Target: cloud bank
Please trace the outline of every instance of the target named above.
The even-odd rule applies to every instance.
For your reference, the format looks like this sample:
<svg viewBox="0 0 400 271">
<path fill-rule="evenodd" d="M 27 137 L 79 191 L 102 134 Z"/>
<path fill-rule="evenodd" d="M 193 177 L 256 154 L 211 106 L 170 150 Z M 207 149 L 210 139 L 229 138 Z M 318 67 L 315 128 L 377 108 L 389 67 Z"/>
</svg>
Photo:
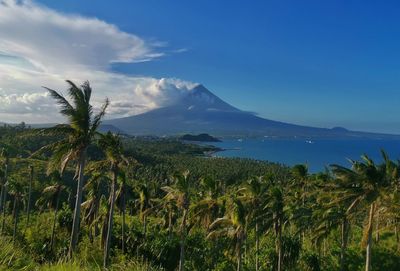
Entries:
<svg viewBox="0 0 400 271">
<path fill-rule="evenodd" d="M 66 88 L 65 79 L 70 79 L 77 83 L 89 80 L 94 90 L 93 103 L 98 106 L 107 95 L 111 100 L 111 104 L 108 114 L 109 118 L 133 115 L 168 104 L 178 99 L 192 89 L 196 84 L 176 79 L 158 79 L 146 77 L 135 77 L 111 72 L 110 65 L 114 63 L 134 63 L 148 61 L 164 56 L 160 42 L 151 42 L 130 33 L 123 32 L 113 25 L 95 18 L 89 18 L 77 15 L 65 14 L 47 8 L 30 1 L 0 0 L 0 121 L 13 122 L 19 121 L 34 122 L 53 122 L 62 120 L 58 115 L 56 106 L 41 86 L 46 86 L 61 91 Z"/>
</svg>

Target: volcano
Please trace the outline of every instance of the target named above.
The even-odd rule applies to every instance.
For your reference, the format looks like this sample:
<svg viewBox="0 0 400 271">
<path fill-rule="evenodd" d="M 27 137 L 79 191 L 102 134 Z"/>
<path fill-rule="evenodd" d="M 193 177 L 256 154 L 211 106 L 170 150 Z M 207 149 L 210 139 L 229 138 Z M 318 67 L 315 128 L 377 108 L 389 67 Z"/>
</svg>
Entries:
<svg viewBox="0 0 400 271">
<path fill-rule="evenodd" d="M 262 136 L 267 137 L 290 138 L 296 137 L 303 138 L 316 138 L 320 137 L 329 138 L 347 138 L 351 137 L 356 138 L 380 138 L 397 137 L 397 136 L 350 131 L 344 128 L 336 127 L 331 129 L 310 127 L 298 125 L 261 118 L 253 113 L 243 111 L 227 103 L 200 84 L 188 91 L 186 95 L 170 105 L 152 110 L 141 114 L 122 118 L 108 120 L 103 123 L 114 126 L 130 135 L 156 135 L 158 136 L 169 135 L 207 133 L 218 136 Z"/>
</svg>

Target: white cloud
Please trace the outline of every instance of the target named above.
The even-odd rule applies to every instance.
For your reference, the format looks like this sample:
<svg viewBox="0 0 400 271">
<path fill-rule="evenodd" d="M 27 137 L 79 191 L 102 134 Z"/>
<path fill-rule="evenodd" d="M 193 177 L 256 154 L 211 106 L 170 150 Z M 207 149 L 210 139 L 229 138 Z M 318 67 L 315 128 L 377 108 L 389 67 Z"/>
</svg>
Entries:
<svg viewBox="0 0 400 271">
<path fill-rule="evenodd" d="M 21 113 L 46 112 L 48 108 L 53 108 L 54 106 L 49 101 L 47 91 L 42 93 L 38 93 L 18 95 L 19 94 L 4 95 L 0 95 L 0 104 L 4 105 L 0 109 L 0 113 L 14 113 L 18 112 Z"/>
<path fill-rule="evenodd" d="M 137 114 L 153 108 L 165 105 L 175 100 L 192 88 L 195 84 L 175 79 L 159 79 L 144 77 L 136 77 L 110 72 L 110 64 L 118 62 L 132 63 L 146 61 L 161 57 L 164 53 L 156 51 L 166 44 L 159 42 L 149 42 L 135 35 L 121 31 L 115 26 L 95 18 L 90 18 L 74 15 L 64 14 L 47 8 L 30 1 L 0 0 L 0 121 L 15 122 L 21 121 L 32 122 L 52 122 L 60 120 L 53 103 L 41 87 L 42 85 L 61 91 L 66 88 L 65 79 L 70 79 L 77 83 L 89 80 L 94 90 L 94 104 L 98 106 L 107 95 L 111 100 L 111 105 L 109 109 L 109 118 Z"/>
<path fill-rule="evenodd" d="M 106 69 L 112 62 L 137 62 L 150 60 L 163 54 L 153 51 L 153 45 L 135 35 L 123 32 L 115 26 L 94 18 L 87 18 L 76 15 L 65 15 L 35 4 L 29 1 L 25 1 L 20 4 L 11 0 L 1 1 L 0 10 L 0 51 L 26 59 L 43 71 L 57 71 L 76 68 L 85 68 Z"/>
</svg>

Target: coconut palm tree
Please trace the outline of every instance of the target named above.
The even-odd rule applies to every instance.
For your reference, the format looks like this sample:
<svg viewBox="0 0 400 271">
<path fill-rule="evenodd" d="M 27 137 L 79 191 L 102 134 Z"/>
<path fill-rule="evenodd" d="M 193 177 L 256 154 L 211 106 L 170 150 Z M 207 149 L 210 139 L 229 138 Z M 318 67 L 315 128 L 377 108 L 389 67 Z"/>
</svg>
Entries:
<svg viewBox="0 0 400 271">
<path fill-rule="evenodd" d="M 154 209 L 157 214 L 163 218 L 163 225 L 168 231 L 168 235 L 170 240 L 172 238 L 173 230 L 173 228 L 178 216 L 178 208 L 176 202 L 172 200 L 167 200 L 164 198 L 160 199 L 157 198 L 153 199 L 153 200 L 155 204 L 152 208 L 145 212 L 152 212 Z"/>
<path fill-rule="evenodd" d="M 29 226 L 30 218 L 31 205 L 32 187 L 33 181 L 34 169 L 32 165 L 30 165 L 29 168 L 29 181 L 28 194 L 27 211 L 26 209 L 27 215 L 26 228 L 30 227 Z"/>
<path fill-rule="evenodd" d="M 339 262 L 340 270 L 343 271 L 347 270 L 346 255 L 348 241 L 350 228 L 350 221 L 354 219 L 354 214 L 351 198 L 345 199 L 346 198 L 337 197 L 337 182 L 329 173 L 327 174 L 318 175 L 323 178 L 323 182 L 319 188 L 314 190 L 314 194 L 317 198 L 314 206 L 313 217 L 314 224 L 312 240 L 319 244 L 323 239 L 327 237 L 332 230 L 339 229 L 340 233 L 340 249 Z"/>
<path fill-rule="evenodd" d="M 324 197 L 325 200 L 329 201 L 328 205 L 322 206 L 314 211 L 314 218 L 317 222 L 315 227 L 313 230 L 313 236 L 311 236 L 312 240 L 319 244 L 333 231 L 331 230 L 339 229 L 340 233 L 340 250 L 339 261 L 340 271 L 344 271 L 347 270 L 346 258 L 346 254 L 349 234 L 350 226 L 350 222 L 351 214 L 348 214 L 347 211 L 348 206 L 337 205 L 335 201 L 335 197 L 331 194 L 331 198 Z"/>
<path fill-rule="evenodd" d="M 143 224 L 143 234 L 146 239 L 147 227 L 147 216 L 151 207 L 151 201 L 150 190 L 147 184 L 141 184 L 137 190 L 139 195 L 139 200 L 138 198 L 140 209 L 140 218 Z"/>
<path fill-rule="evenodd" d="M 0 210 L 2 213 L 2 218 L 1 233 L 3 233 L 5 227 L 6 209 L 7 196 L 8 182 L 9 161 L 9 156 L 7 151 L 3 148 L 0 154 L 2 154 L 0 156 L 4 162 L 4 166 L 3 179 L 1 191 L 0 204 Z"/>
<path fill-rule="evenodd" d="M 52 172 L 55 168 L 59 168 L 62 173 L 69 162 L 74 161 L 77 163 L 75 174 L 78 180 L 71 236 L 68 256 L 71 258 L 77 246 L 80 226 L 80 218 L 82 198 L 82 194 L 84 183 L 84 173 L 86 162 L 87 150 L 94 138 L 109 103 L 107 99 L 98 113 L 94 116 L 93 108 L 90 102 L 92 91 L 89 82 L 85 82 L 79 87 L 71 81 L 67 80 L 69 86 L 68 91 L 69 96 L 72 101 L 72 104 L 63 96 L 56 91 L 46 87 L 51 95 L 61 107 L 60 113 L 68 120 L 68 124 L 60 125 L 50 129 L 42 130 L 48 134 L 59 134 L 64 135 L 62 139 L 41 149 L 41 151 L 45 149 L 51 149 L 53 152 L 49 165 L 49 172 Z"/>
<path fill-rule="evenodd" d="M 312 214 L 312 210 L 309 203 L 309 193 L 312 188 L 313 182 L 310 177 L 308 171 L 307 165 L 303 164 L 299 164 L 292 167 L 291 172 L 293 179 L 291 185 L 290 185 L 294 207 L 292 208 L 293 212 L 293 216 L 292 220 L 295 221 L 299 229 L 299 233 L 303 242 L 305 238 L 305 234 L 307 229 L 310 224 L 309 222 L 311 218 Z"/>
<path fill-rule="evenodd" d="M 120 189 L 117 194 L 117 200 L 119 208 L 122 214 L 121 229 L 121 248 L 123 253 L 125 253 L 126 237 L 125 231 L 126 225 L 126 210 L 127 202 L 130 202 L 132 199 L 132 194 L 133 190 L 131 181 L 128 183 L 129 180 L 133 181 L 133 173 L 138 163 L 135 159 L 131 158 L 127 158 L 127 168 L 125 171 L 121 172 L 120 176 L 121 182 Z"/>
<path fill-rule="evenodd" d="M 377 165 L 367 156 L 363 154 L 362 161 L 352 161 L 352 168 L 350 169 L 336 165 L 331 166 L 334 173 L 337 179 L 338 202 L 345 200 L 351 200 L 348 213 L 357 211 L 357 207 L 368 209 L 368 223 L 364 230 L 364 234 L 363 243 L 366 242 L 366 258 L 365 271 L 371 271 L 371 258 L 373 223 L 377 208 L 391 192 L 390 189 L 392 181 L 391 176 L 387 174 L 387 164 Z"/>
<path fill-rule="evenodd" d="M 263 209 L 267 202 L 267 193 L 268 185 L 261 176 L 250 179 L 238 192 L 239 196 L 242 200 L 248 207 L 250 218 L 255 228 L 255 253 L 256 251 L 255 259 L 255 270 L 258 271 L 259 269 L 259 248 L 260 226 L 260 219 L 265 211 Z"/>
<path fill-rule="evenodd" d="M 182 174 L 176 174 L 173 176 L 174 184 L 173 186 L 165 186 L 161 188 L 167 193 L 163 200 L 167 202 L 170 201 L 176 202 L 175 203 L 182 214 L 181 218 L 180 233 L 180 250 L 179 271 L 184 271 L 185 257 L 185 246 L 187 231 L 187 222 L 189 209 L 190 205 L 191 187 L 191 183 L 189 177 L 189 171 L 187 171 Z"/>
<path fill-rule="evenodd" d="M 269 188 L 268 195 L 268 199 L 267 203 L 264 208 L 265 213 L 262 216 L 267 226 L 268 227 L 273 229 L 275 234 L 275 241 L 277 260 L 277 271 L 281 271 L 283 268 L 283 262 L 282 239 L 282 234 L 284 225 L 287 219 L 285 213 L 284 206 L 285 208 L 284 197 L 283 192 L 281 188 L 277 186 Z"/>
<path fill-rule="evenodd" d="M 293 166 L 291 171 L 294 178 L 294 184 L 295 186 L 300 188 L 300 195 L 303 206 L 305 205 L 306 197 L 306 193 L 308 181 L 309 174 L 308 173 L 308 169 L 307 165 L 303 164 L 300 164 Z"/>
<path fill-rule="evenodd" d="M 382 215 L 384 220 L 388 221 L 393 228 L 397 244 L 399 241 L 398 228 L 398 223 L 400 220 L 400 213 L 398 212 L 400 205 L 400 160 L 396 161 L 390 160 L 387 154 L 382 150 L 382 154 L 386 170 L 386 175 L 391 181 L 391 185 L 390 185 L 392 192 L 389 197 L 386 197 L 383 205 L 385 206 L 385 211 Z"/>
<path fill-rule="evenodd" d="M 1 185 L 0 192 L 0 214 L 2 211 L 2 206 L 3 192 L 5 180 L 5 172 L 0 166 L 0 187 Z"/>
<path fill-rule="evenodd" d="M 54 246 L 56 228 L 57 216 L 59 208 L 61 194 L 65 187 L 62 183 L 61 184 L 62 180 L 60 173 L 56 171 L 55 171 L 50 174 L 50 177 L 53 184 L 48 186 L 43 189 L 41 199 L 38 200 L 36 204 L 46 204 L 50 207 L 52 207 L 54 211 L 52 227 L 50 242 L 50 249 L 52 250 Z"/>
<path fill-rule="evenodd" d="M 122 218 L 121 225 L 121 247 L 122 253 L 125 253 L 125 241 L 126 243 L 125 236 L 126 216 L 126 199 L 127 191 L 126 179 L 127 177 L 124 171 L 120 173 L 120 178 L 121 182 L 119 191 L 117 193 L 117 205 L 120 210 L 121 214 L 121 220 Z"/>
<path fill-rule="evenodd" d="M 86 200 L 81 205 L 84 214 L 83 219 L 84 223 L 88 226 L 89 239 L 93 242 L 94 237 L 99 234 L 99 225 L 105 216 L 103 211 L 101 213 L 101 203 L 107 195 L 108 191 L 108 184 L 111 182 L 109 176 L 104 174 L 103 169 L 98 169 L 99 165 L 94 163 L 89 163 L 87 168 L 90 176 L 85 185 L 83 189 L 86 194 Z M 104 247 L 106 237 L 102 235 L 102 247 Z"/>
<path fill-rule="evenodd" d="M 12 238 L 14 243 L 16 241 L 17 233 L 19 218 L 19 205 L 21 200 L 23 196 L 21 191 L 23 190 L 21 185 L 15 181 L 13 181 L 10 185 L 10 196 L 11 194 L 14 198 L 13 207 L 13 232 L 13 236 Z"/>
<path fill-rule="evenodd" d="M 242 249 L 244 241 L 246 237 L 246 217 L 247 213 L 245 207 L 240 199 L 237 198 L 236 195 L 231 195 L 227 203 L 227 207 L 225 216 L 221 218 L 216 219 L 210 226 L 210 231 L 207 238 L 211 239 L 220 237 L 225 236 L 232 239 L 234 247 L 235 254 L 237 262 L 237 266 L 236 270 L 238 271 L 242 270 Z"/>
<path fill-rule="evenodd" d="M 223 199 L 220 197 L 221 191 L 220 182 L 214 178 L 205 177 L 200 179 L 200 189 L 199 193 L 200 199 L 196 202 L 195 202 L 191 208 L 191 210 L 193 213 L 193 219 L 200 222 L 208 231 L 210 224 L 216 220 L 220 214 L 220 211 Z"/>
<path fill-rule="evenodd" d="M 124 166 L 126 166 L 128 162 L 123 154 L 123 148 L 121 140 L 119 136 L 110 132 L 106 134 L 100 134 L 99 145 L 105 153 L 106 158 L 106 162 L 109 167 L 109 171 L 111 175 L 111 184 L 109 206 L 108 217 L 107 232 L 103 262 L 103 266 L 106 268 L 109 262 L 110 248 L 111 239 L 112 235 L 113 219 L 115 203 L 116 199 L 116 188 L 119 175 Z"/>
</svg>

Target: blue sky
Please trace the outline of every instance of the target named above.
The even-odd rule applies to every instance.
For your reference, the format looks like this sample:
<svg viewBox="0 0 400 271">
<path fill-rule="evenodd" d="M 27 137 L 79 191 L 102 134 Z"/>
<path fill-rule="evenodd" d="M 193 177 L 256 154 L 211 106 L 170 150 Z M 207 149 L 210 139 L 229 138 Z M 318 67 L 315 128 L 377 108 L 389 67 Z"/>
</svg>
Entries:
<svg viewBox="0 0 400 271">
<path fill-rule="evenodd" d="M 393 1 L 380 2 L 376 1 L 274 1 L 157 1 L 153 0 L 137 1 L 84 1 L 74 0 L 62 1 L 42 0 L 38 2 L 57 12 L 97 18 L 110 24 L 116 25 L 121 31 L 134 34 L 147 41 L 155 44 L 156 50 L 162 52 L 163 56 L 139 63 L 114 64 L 109 68 L 114 72 L 128 75 L 160 78 L 171 77 L 201 83 L 226 101 L 244 110 L 256 112 L 263 117 L 300 124 L 323 127 L 343 126 L 347 128 L 359 130 L 400 133 L 400 49 L 400 3 Z"/>
</svg>

